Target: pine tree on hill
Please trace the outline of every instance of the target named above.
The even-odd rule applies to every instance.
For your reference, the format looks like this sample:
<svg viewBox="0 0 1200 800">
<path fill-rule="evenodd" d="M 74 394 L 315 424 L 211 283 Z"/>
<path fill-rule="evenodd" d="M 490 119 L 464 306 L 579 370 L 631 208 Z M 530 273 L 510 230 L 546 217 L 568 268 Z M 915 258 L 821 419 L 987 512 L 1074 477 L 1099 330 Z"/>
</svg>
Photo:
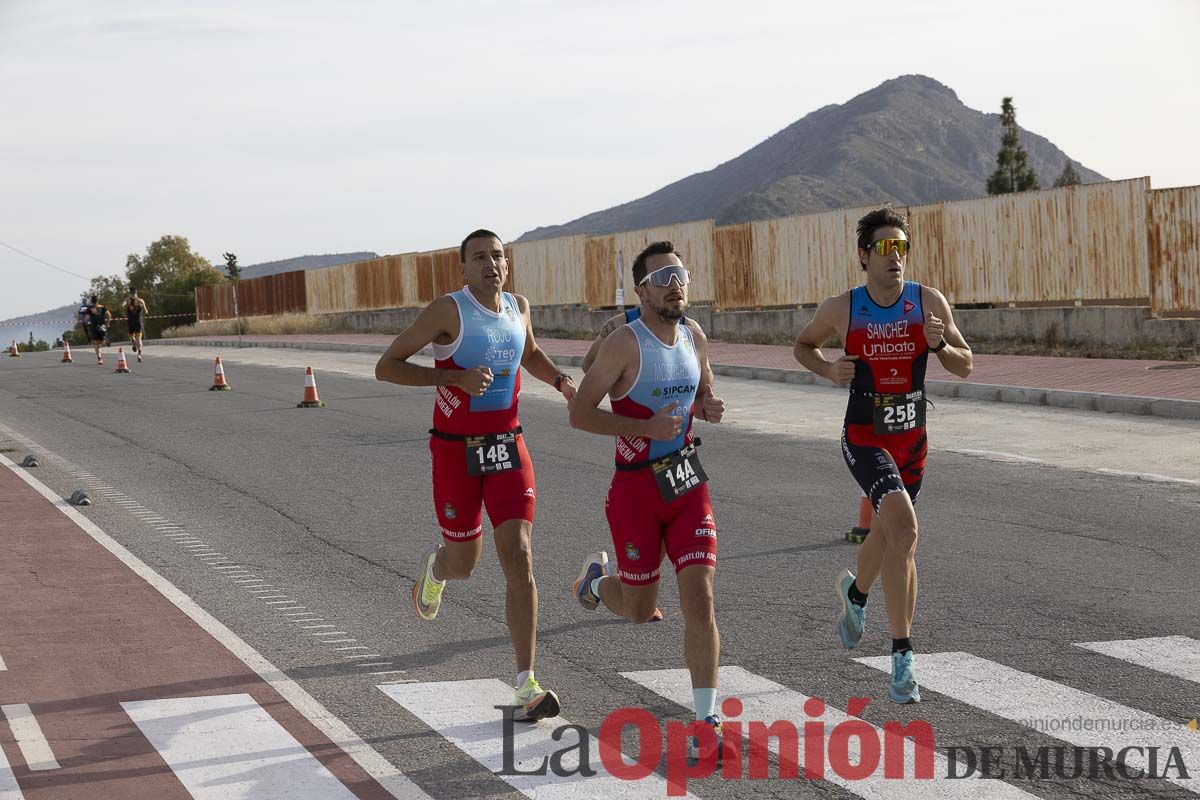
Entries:
<svg viewBox="0 0 1200 800">
<path fill-rule="evenodd" d="M 1002 131 L 1001 147 L 997 155 L 997 168 L 989 178 L 987 184 L 988 195 L 994 195 L 1032 190 L 1039 188 L 1036 175 L 1028 162 L 1028 155 L 1020 142 L 1015 110 L 1012 96 L 1003 98 L 1001 115 Z"/>
<path fill-rule="evenodd" d="M 1069 186 L 1080 185 L 1082 182 L 1080 175 L 1075 169 L 1072 162 L 1068 160 L 1066 165 L 1053 184 L 1054 188 L 1059 188 Z"/>
</svg>

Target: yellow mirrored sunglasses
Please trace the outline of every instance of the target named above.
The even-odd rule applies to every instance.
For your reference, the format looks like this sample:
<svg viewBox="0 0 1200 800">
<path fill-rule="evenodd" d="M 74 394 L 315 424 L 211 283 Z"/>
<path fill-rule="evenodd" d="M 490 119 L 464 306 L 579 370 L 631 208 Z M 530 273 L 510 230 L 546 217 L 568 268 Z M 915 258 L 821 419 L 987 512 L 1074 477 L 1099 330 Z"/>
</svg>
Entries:
<svg viewBox="0 0 1200 800">
<path fill-rule="evenodd" d="M 903 259 L 908 253 L 910 244 L 907 240 L 891 238 L 892 239 L 882 239 L 874 241 L 871 246 L 879 256 L 888 256 L 894 248 Z"/>
</svg>

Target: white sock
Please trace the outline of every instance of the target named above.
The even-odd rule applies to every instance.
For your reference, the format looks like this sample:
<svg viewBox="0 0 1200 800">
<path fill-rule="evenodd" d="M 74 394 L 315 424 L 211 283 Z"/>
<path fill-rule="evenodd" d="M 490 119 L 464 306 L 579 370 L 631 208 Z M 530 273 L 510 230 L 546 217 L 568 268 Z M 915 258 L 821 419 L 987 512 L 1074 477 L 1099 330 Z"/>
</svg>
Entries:
<svg viewBox="0 0 1200 800">
<path fill-rule="evenodd" d="M 716 709 L 716 688 L 693 688 L 693 695 L 696 719 L 701 722 L 708 717 L 715 715 Z"/>
<path fill-rule="evenodd" d="M 528 679 L 534 676 L 533 670 L 526 670 L 519 673 L 517 677 L 517 683 L 516 685 L 518 689 L 524 686 L 524 685 Z"/>
<path fill-rule="evenodd" d="M 600 596 L 600 584 L 604 577 L 604 576 L 592 580 L 590 585 L 590 589 L 593 595 L 599 598 Z"/>
</svg>

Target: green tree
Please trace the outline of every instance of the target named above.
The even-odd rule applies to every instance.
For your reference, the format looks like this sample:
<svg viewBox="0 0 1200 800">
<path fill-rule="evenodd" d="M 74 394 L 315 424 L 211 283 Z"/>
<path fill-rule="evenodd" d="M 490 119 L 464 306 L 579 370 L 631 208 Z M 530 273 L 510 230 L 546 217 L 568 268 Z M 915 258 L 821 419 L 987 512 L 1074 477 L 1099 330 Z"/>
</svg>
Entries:
<svg viewBox="0 0 1200 800">
<path fill-rule="evenodd" d="M 1055 188 L 1059 188 L 1068 186 L 1081 185 L 1082 183 L 1081 177 L 1074 167 L 1072 161 L 1068 159 L 1067 164 L 1056 179 L 1053 185 Z"/>
<path fill-rule="evenodd" d="M 126 268 L 127 286 L 137 286 L 152 315 L 193 315 L 192 317 L 176 316 L 166 319 L 151 319 L 144 322 L 146 338 L 156 338 L 164 327 L 194 322 L 195 306 L 195 291 L 197 287 L 222 283 L 225 276 L 206 259 L 193 251 L 186 237 L 167 235 L 149 245 L 144 255 L 130 254 L 127 258 Z"/>
<path fill-rule="evenodd" d="M 91 295 L 97 295 L 99 303 L 103 304 L 115 317 L 124 299 L 128 293 L 128 285 L 119 275 L 110 275 L 93 278 L 89 287 L 81 296 L 81 303 L 89 303 Z"/>
<path fill-rule="evenodd" d="M 1020 130 L 1017 124 L 1013 97 L 1004 97 L 1002 104 L 1001 122 L 1003 130 L 1000 149 L 997 156 L 997 168 L 987 181 L 987 190 L 989 195 L 995 195 L 1030 190 L 1039 188 L 1036 175 L 1028 163 L 1028 156 L 1020 141 Z"/>
</svg>

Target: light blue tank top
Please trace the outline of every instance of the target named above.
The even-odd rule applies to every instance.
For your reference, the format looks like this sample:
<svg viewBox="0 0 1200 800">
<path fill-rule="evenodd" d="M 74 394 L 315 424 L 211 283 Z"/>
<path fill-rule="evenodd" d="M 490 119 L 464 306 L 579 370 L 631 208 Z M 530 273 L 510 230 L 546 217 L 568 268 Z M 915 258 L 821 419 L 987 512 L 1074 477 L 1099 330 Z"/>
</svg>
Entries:
<svg viewBox="0 0 1200 800">
<path fill-rule="evenodd" d="M 639 319 L 627 324 L 639 340 L 640 366 L 635 383 L 623 397 L 612 401 L 614 413 L 647 419 L 668 403 L 679 402 L 675 414 L 686 419 L 680 434 L 670 441 L 654 441 L 638 437 L 617 437 L 617 461 L 625 463 L 651 460 L 681 449 L 690 440 L 691 414 L 701 373 L 698 357 L 690 328 L 685 324 L 679 324 L 676 342 L 672 347 L 665 344 Z"/>
<path fill-rule="evenodd" d="M 526 327 L 514 296 L 508 293 L 502 293 L 500 314 L 490 310 L 477 301 L 467 287 L 449 294 L 457 304 L 460 317 L 460 334 L 456 342 L 445 346 L 434 344 L 433 351 L 436 362 L 452 361 L 455 366 L 464 369 L 488 366 L 493 375 L 493 381 L 484 395 L 470 398 L 469 411 L 474 412 L 498 411 L 510 408 L 515 403 L 520 365 L 525 345 Z"/>
</svg>

